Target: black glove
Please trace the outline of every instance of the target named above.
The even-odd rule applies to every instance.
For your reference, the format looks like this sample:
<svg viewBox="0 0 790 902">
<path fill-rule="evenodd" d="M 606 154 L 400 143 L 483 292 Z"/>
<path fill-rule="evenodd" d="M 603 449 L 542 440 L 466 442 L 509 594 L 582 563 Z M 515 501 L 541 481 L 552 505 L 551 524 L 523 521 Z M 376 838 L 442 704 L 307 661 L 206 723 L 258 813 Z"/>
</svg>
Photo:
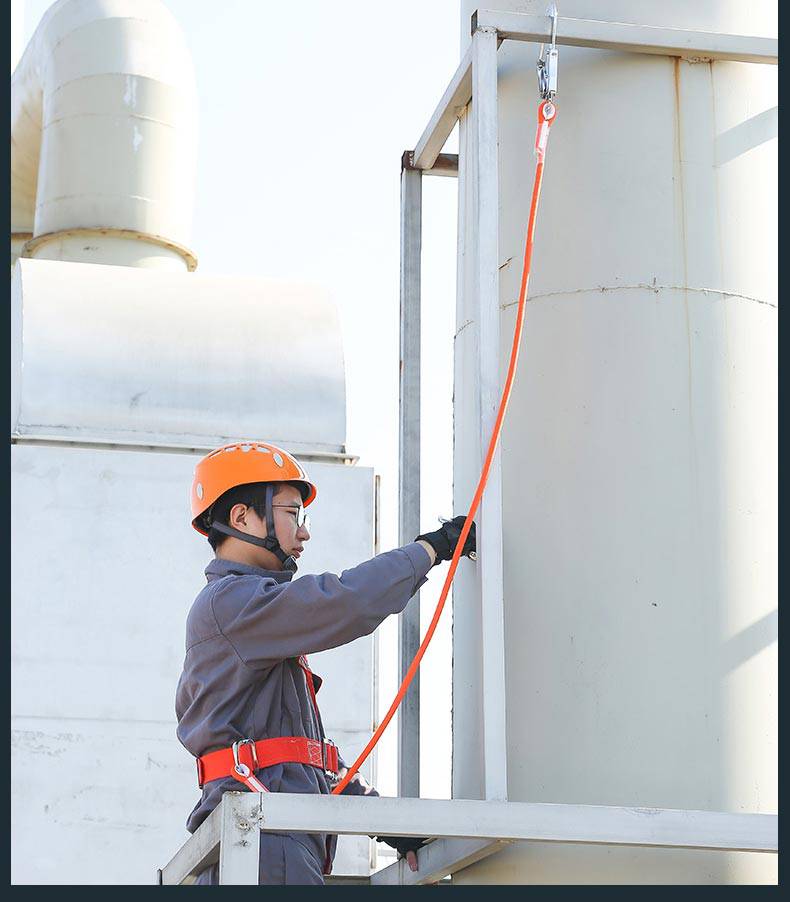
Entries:
<svg viewBox="0 0 790 902">
<path fill-rule="evenodd" d="M 379 842 L 383 842 L 396 849 L 400 857 L 404 857 L 408 851 L 416 851 L 423 846 L 427 842 L 427 838 L 405 837 L 381 836 L 376 836 L 375 839 Z"/>
<path fill-rule="evenodd" d="M 449 521 L 444 522 L 439 530 L 418 536 L 415 540 L 424 540 L 432 546 L 436 553 L 435 565 L 443 561 L 451 560 L 466 519 L 465 515 L 460 515 Z M 473 522 L 466 540 L 462 554 L 469 557 L 471 553 L 476 553 L 476 526 Z"/>
</svg>

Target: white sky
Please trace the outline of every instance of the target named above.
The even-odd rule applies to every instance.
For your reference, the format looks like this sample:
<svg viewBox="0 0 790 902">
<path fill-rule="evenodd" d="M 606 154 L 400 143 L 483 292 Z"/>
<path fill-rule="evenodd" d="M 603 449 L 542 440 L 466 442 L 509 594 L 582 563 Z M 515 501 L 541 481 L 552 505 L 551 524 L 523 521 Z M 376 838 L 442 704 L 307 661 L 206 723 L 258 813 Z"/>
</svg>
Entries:
<svg viewBox="0 0 790 902">
<path fill-rule="evenodd" d="M 399 286 L 399 160 L 404 149 L 413 148 L 456 67 L 459 42 L 459 0 L 403 0 L 390 4 L 345 0 L 301 0 L 297 5 L 251 0 L 164 0 L 184 30 L 194 60 L 200 105 L 199 161 L 192 248 L 198 253 L 198 273 L 269 277 L 319 282 L 329 288 L 338 307 L 343 331 L 347 384 L 347 449 L 381 476 L 381 550 L 397 546 Z M 455 280 L 456 180 L 429 177 L 424 180 L 423 260 L 422 529 L 435 528 L 438 516 L 451 516 L 452 386 Z M 450 604 L 422 666 L 421 795 L 448 798 L 450 793 Z M 397 622 L 391 617 L 380 629 L 380 714 L 385 712 L 397 688 Z M 12 0 L 12 69 L 51 0 Z M 396 726 L 392 724 L 380 743 L 378 787 L 383 794 L 395 795 Z M 429 620 L 441 586 L 444 567 L 421 592 L 423 631 Z M 456 152 L 455 135 L 444 150 Z"/>
</svg>

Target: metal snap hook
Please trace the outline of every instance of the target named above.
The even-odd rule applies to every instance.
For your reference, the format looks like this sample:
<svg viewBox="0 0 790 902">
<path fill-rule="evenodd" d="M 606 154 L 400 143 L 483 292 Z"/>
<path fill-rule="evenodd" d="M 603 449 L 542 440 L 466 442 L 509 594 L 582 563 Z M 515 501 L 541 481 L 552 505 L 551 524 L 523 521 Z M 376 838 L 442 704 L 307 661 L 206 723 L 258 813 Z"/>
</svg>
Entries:
<svg viewBox="0 0 790 902">
<path fill-rule="evenodd" d="M 547 52 L 545 43 L 540 44 L 540 51 L 538 60 L 536 64 L 539 94 L 543 100 L 552 100 L 557 92 L 558 60 L 558 51 L 556 45 L 557 22 L 558 16 L 556 4 L 552 3 L 546 13 L 551 22 L 550 34 L 551 41 Z"/>
<path fill-rule="evenodd" d="M 251 752 L 254 765 L 257 769 L 258 763 L 255 742 L 249 739 L 243 739 L 232 742 L 232 751 L 234 762 L 234 770 L 239 776 L 248 777 L 251 773 L 250 768 L 239 759 L 239 748 L 241 745 L 248 744 L 251 746 Z"/>
</svg>

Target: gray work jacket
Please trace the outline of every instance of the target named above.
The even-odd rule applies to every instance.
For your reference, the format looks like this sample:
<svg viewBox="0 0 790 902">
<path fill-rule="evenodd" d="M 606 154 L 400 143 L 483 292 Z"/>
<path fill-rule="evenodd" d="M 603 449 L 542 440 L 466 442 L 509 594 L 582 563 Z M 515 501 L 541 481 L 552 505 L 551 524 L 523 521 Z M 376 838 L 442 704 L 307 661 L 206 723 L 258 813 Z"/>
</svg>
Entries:
<svg viewBox="0 0 790 902">
<path fill-rule="evenodd" d="M 207 585 L 196 598 L 187 617 L 185 662 L 176 692 L 177 737 L 195 758 L 230 745 L 236 740 L 299 736 L 322 739 L 322 729 L 314 710 L 305 675 L 298 661 L 299 656 L 336 647 L 373 632 L 388 615 L 399 613 L 424 582 L 431 563 L 427 551 L 415 542 L 384 553 L 339 574 L 304 575 L 293 579 L 290 572 L 272 571 L 217 558 L 206 567 Z M 256 775 L 271 792 L 329 793 L 332 787 L 322 770 L 298 763 L 286 763 L 256 770 Z M 208 782 L 187 821 L 187 829 L 193 833 L 219 802 L 224 792 L 244 790 L 243 785 L 231 777 Z M 298 837 L 312 848 L 319 862 L 329 870 L 337 839 L 319 833 Z M 355 778 L 344 791 L 350 794 L 378 794 L 361 778 Z"/>
</svg>

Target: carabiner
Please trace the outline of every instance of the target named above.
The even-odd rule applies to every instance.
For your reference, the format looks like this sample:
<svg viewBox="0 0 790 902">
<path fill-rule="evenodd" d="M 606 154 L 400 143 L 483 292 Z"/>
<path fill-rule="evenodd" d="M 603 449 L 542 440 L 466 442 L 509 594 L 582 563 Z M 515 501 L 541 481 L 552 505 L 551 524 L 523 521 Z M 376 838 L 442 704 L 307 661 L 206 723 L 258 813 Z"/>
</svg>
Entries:
<svg viewBox="0 0 790 902">
<path fill-rule="evenodd" d="M 256 746 L 254 741 L 249 739 L 243 739 L 233 742 L 232 747 L 232 752 L 234 760 L 234 771 L 241 777 L 248 778 L 252 772 L 247 765 L 240 761 L 239 752 L 240 745 L 249 745 L 251 750 L 251 754 L 254 767 L 258 768 L 258 763 Z"/>
<path fill-rule="evenodd" d="M 542 43 L 539 58 L 536 64 L 539 94 L 542 99 L 552 101 L 557 92 L 558 76 L 558 52 L 556 44 L 557 24 L 558 14 L 556 4 L 552 3 L 546 14 L 551 19 L 551 41 L 548 51 L 545 50 L 546 45 Z"/>
</svg>

